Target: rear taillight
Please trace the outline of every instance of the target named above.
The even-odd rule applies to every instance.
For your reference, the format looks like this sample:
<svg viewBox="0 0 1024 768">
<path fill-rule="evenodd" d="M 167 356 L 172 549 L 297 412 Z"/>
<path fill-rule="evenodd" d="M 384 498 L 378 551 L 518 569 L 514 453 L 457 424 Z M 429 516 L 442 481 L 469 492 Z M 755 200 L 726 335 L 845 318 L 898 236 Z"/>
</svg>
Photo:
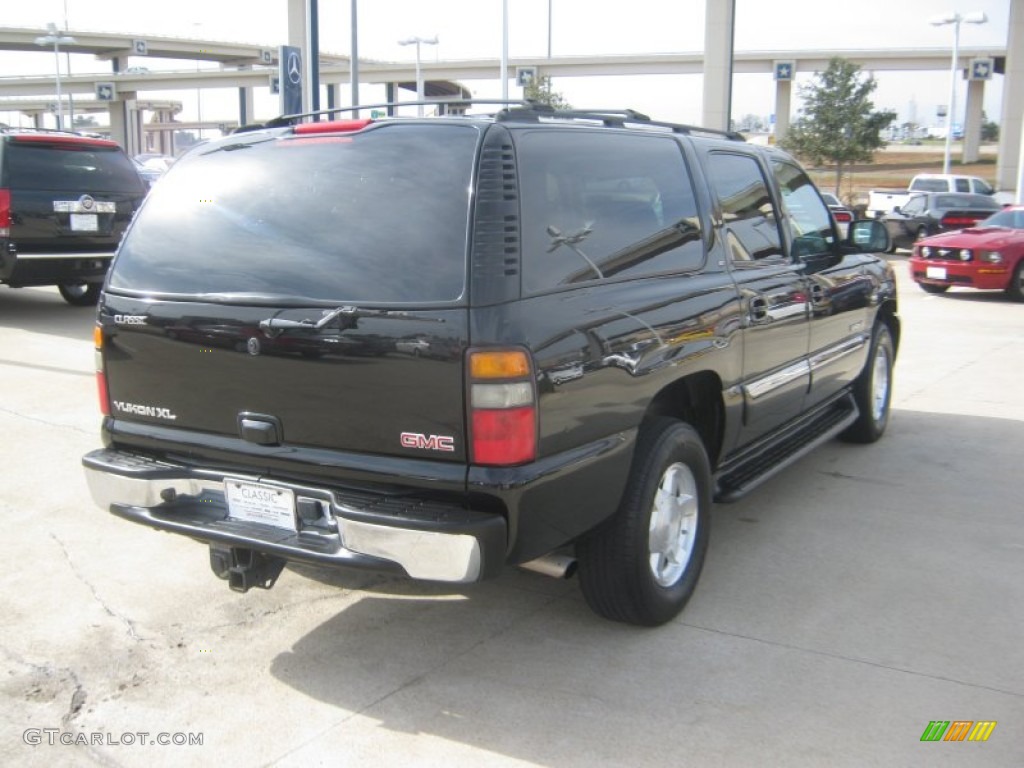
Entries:
<svg viewBox="0 0 1024 768">
<path fill-rule="evenodd" d="M 11 201 L 10 190 L 0 188 L 0 237 L 9 237 L 11 220 L 10 209 Z"/>
<path fill-rule="evenodd" d="M 847 223 L 852 222 L 853 218 L 852 214 L 850 212 L 842 211 L 834 211 L 833 214 L 836 221 L 840 223 Z"/>
<path fill-rule="evenodd" d="M 99 399 L 99 405 L 101 412 L 104 416 L 110 416 L 109 396 L 103 358 L 103 349 L 104 337 L 102 327 L 97 324 L 94 328 L 94 338 L 96 379 Z"/>
<path fill-rule="evenodd" d="M 511 466 L 533 461 L 537 454 L 537 421 L 536 392 L 533 379 L 533 370 L 529 356 L 524 350 L 476 350 L 468 354 L 469 388 L 469 418 L 471 434 L 471 461 L 476 464 L 495 466 Z"/>
<path fill-rule="evenodd" d="M 947 214 L 941 218 L 941 225 L 945 228 L 966 228 L 973 227 L 982 217 L 963 214 Z"/>
</svg>

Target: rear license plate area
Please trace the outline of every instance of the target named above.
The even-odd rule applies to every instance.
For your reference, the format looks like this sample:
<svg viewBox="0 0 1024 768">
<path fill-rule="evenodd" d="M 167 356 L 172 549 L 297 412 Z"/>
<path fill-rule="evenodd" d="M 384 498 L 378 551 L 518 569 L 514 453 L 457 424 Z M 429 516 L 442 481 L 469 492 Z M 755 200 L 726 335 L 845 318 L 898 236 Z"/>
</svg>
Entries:
<svg viewBox="0 0 1024 768">
<path fill-rule="evenodd" d="M 293 490 L 255 483 L 226 479 L 224 485 L 229 519 L 239 521 L 263 524 L 286 530 L 297 531 L 295 498 Z"/>
<path fill-rule="evenodd" d="M 70 230 L 78 232 L 99 232 L 98 217 L 96 214 L 90 214 L 70 213 Z"/>
</svg>

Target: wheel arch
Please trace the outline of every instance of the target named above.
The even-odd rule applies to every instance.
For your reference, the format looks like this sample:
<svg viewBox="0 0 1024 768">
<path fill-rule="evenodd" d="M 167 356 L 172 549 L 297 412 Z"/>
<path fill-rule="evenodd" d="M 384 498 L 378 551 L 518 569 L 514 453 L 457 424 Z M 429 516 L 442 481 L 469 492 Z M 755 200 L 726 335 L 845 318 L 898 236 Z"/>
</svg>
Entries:
<svg viewBox="0 0 1024 768">
<path fill-rule="evenodd" d="M 714 471 L 719 459 L 725 432 L 725 409 L 722 393 L 722 382 L 717 373 L 709 370 L 690 374 L 671 383 L 658 392 L 652 399 L 644 415 L 644 423 L 661 416 L 678 419 L 692 426 L 700 436 Z"/>
<path fill-rule="evenodd" d="M 897 313 L 897 305 L 895 300 L 887 300 L 879 308 L 876 318 L 876 322 L 883 322 L 888 326 L 893 339 L 894 350 L 898 352 L 900 342 L 901 330 L 901 324 L 900 319 Z"/>
</svg>

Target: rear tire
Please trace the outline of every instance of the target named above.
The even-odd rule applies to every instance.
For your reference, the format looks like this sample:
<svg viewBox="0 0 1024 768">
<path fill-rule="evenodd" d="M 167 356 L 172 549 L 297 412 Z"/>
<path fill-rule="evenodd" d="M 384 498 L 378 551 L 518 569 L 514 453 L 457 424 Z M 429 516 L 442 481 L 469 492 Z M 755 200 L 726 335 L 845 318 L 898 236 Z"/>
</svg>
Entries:
<svg viewBox="0 0 1024 768">
<path fill-rule="evenodd" d="M 69 304 L 75 306 L 94 306 L 98 301 L 102 288 L 102 283 L 62 283 L 57 286 L 60 293 L 64 300 Z"/>
<path fill-rule="evenodd" d="M 581 588 L 588 605 L 599 615 L 612 620 L 647 626 L 661 625 L 678 615 L 695 589 L 702 568 L 709 539 L 711 496 L 710 464 L 699 434 L 689 425 L 673 419 L 660 418 L 642 427 L 629 477 L 618 511 L 613 517 L 580 539 L 577 545 Z"/>
<path fill-rule="evenodd" d="M 948 291 L 950 287 L 949 285 L 944 285 L 924 283 L 918 283 L 921 289 L 930 294 L 942 294 Z"/>
<path fill-rule="evenodd" d="M 853 392 L 855 401 L 860 413 L 856 421 L 839 436 L 845 441 L 865 444 L 877 441 L 884 433 L 889 420 L 892 389 L 892 373 L 895 356 L 895 349 L 890 328 L 883 322 L 877 322 L 874 330 L 869 355 L 864 368 L 854 385 Z"/>
<path fill-rule="evenodd" d="M 1018 302 L 1024 302 L 1024 258 L 1017 265 L 1012 275 L 1011 280 L 1006 289 L 1006 293 L 1009 298 Z"/>
</svg>

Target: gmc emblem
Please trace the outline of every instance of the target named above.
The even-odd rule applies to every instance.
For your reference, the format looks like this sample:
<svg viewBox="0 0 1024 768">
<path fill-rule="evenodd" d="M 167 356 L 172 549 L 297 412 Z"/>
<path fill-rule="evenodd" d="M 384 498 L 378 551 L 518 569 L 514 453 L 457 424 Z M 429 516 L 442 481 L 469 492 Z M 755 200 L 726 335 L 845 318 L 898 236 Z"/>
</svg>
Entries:
<svg viewBox="0 0 1024 768">
<path fill-rule="evenodd" d="M 450 436 L 436 435 L 427 436 L 419 433 L 403 432 L 400 436 L 401 445 L 406 448 L 446 452 L 455 452 L 454 438 Z"/>
</svg>

